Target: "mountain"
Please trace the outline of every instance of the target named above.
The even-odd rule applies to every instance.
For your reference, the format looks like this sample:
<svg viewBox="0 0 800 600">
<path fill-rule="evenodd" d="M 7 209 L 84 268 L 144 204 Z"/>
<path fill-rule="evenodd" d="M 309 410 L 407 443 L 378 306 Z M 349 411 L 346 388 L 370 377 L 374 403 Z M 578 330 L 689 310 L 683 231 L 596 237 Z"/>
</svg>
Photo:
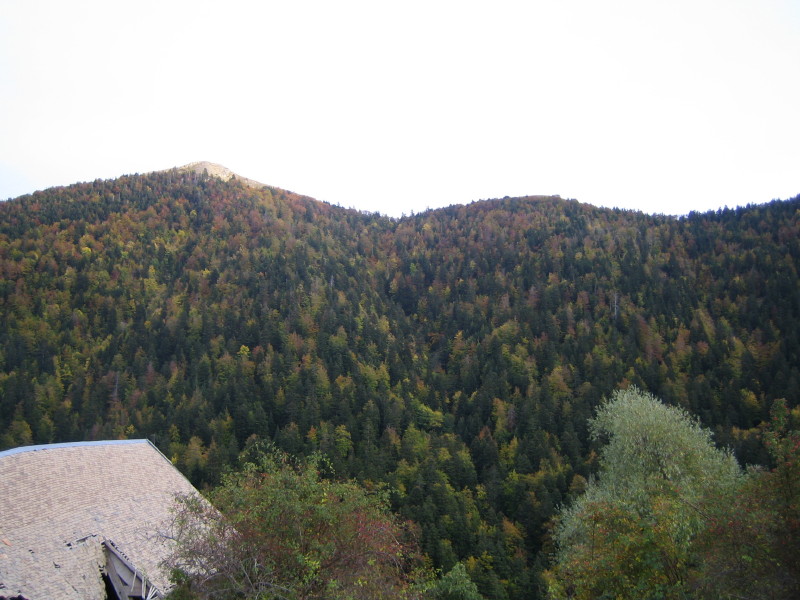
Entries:
<svg viewBox="0 0 800 600">
<path fill-rule="evenodd" d="M 265 187 L 262 183 L 256 181 L 242 176 L 235 173 L 223 165 L 206 161 L 200 161 L 187 164 L 181 167 L 176 167 L 175 170 L 180 173 L 193 173 L 199 175 L 205 174 L 211 176 L 227 181 L 235 179 L 250 187 L 258 188 Z"/>
<path fill-rule="evenodd" d="M 212 486 L 250 440 L 268 439 L 292 453 L 325 452 L 339 475 L 392 486 L 394 509 L 418 524 L 422 549 L 446 570 L 459 560 L 487 598 L 537 598 L 537 577 L 547 557 L 548 520 L 597 468 L 596 443 L 589 439 L 586 423 L 601 400 L 631 383 L 693 413 L 748 464 L 766 462 L 759 429 L 775 399 L 785 398 L 796 408 L 800 386 L 800 198 L 678 218 L 599 208 L 555 197 L 503 198 L 394 219 L 333 206 L 269 186 L 256 185 L 212 164 L 202 164 L 49 190 L 0 203 L 0 448 L 55 441 L 148 437 L 198 486 Z"/>
</svg>

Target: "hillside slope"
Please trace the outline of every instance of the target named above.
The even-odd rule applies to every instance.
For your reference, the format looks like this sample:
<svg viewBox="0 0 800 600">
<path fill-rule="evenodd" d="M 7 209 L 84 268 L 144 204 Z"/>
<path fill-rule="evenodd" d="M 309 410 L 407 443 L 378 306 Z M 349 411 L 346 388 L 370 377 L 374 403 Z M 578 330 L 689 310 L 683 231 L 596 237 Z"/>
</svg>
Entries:
<svg viewBox="0 0 800 600">
<path fill-rule="evenodd" d="M 251 437 L 269 438 L 290 452 L 325 451 L 340 474 L 393 485 L 395 509 L 420 524 L 423 547 L 437 565 L 448 568 L 461 559 L 485 595 L 496 598 L 534 598 L 547 519 L 596 467 L 585 423 L 601 399 L 631 382 L 693 412 L 746 462 L 765 461 L 756 429 L 776 397 L 797 405 L 800 382 L 800 199 L 677 219 L 594 207 L 550 196 L 492 200 L 394 219 L 338 208 L 278 189 L 211 177 L 203 170 L 174 170 L 49 190 L 0 204 L 0 449 L 29 443 L 147 436 L 198 485 L 213 485 Z"/>
</svg>

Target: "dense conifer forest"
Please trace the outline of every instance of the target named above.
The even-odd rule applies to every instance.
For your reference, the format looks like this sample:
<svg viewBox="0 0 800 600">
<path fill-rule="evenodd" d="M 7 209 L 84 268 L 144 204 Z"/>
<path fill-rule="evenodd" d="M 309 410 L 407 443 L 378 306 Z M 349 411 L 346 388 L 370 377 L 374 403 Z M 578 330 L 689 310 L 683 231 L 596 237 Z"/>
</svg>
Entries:
<svg viewBox="0 0 800 600">
<path fill-rule="evenodd" d="M 677 218 L 599 208 L 556 197 L 505 198 L 429 211 L 397 219 L 336 207 L 279 189 L 174 170 L 56 188 L 0 203 L 0 447 L 77 440 L 148 437 L 200 488 L 213 488 L 247 445 L 263 439 L 296 456 L 323 454 L 341 477 L 355 479 L 368 488 L 388 483 L 392 510 L 418 525 L 420 549 L 445 573 L 460 562 L 485 598 L 540 598 L 543 572 L 552 553 L 551 520 L 558 508 L 576 497 L 599 467 L 598 446 L 588 428 L 598 406 L 620 388 L 637 387 L 698 418 L 720 447 L 731 448 L 740 464 L 772 464 L 761 435 L 775 401 L 783 398 L 796 419 L 800 381 L 800 198 Z"/>
</svg>

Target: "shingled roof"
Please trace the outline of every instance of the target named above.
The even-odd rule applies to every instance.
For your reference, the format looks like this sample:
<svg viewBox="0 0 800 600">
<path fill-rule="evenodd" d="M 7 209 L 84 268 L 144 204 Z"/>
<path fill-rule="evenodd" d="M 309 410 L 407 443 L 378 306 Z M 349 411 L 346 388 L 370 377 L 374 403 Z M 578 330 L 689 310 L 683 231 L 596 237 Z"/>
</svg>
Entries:
<svg viewBox="0 0 800 600">
<path fill-rule="evenodd" d="M 128 566 L 134 573 L 141 595 L 154 594 L 151 587 L 142 589 L 142 575 L 161 592 L 167 588 L 168 580 L 160 565 L 170 550 L 168 542 L 156 534 L 168 527 L 174 495 L 198 493 L 149 440 L 122 440 L 29 446 L 0 452 L 0 597 L 22 596 L 29 599 L 106 599 L 106 587 L 101 574 L 114 565 Z"/>
</svg>

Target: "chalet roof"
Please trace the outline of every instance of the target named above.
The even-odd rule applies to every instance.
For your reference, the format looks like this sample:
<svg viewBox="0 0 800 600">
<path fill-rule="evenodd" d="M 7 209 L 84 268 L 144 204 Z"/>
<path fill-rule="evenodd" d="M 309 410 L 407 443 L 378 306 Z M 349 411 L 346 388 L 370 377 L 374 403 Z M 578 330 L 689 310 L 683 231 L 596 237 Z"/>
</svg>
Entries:
<svg viewBox="0 0 800 600">
<path fill-rule="evenodd" d="M 21 595 L 30 599 L 105 599 L 106 591 L 101 576 L 109 552 L 129 564 L 161 590 L 167 589 L 168 578 L 159 565 L 169 552 L 168 543 L 154 534 L 168 527 L 174 495 L 197 493 L 193 487 L 147 439 L 114 441 L 70 443 L 23 447 L 0 452 L 0 597 Z"/>
</svg>

